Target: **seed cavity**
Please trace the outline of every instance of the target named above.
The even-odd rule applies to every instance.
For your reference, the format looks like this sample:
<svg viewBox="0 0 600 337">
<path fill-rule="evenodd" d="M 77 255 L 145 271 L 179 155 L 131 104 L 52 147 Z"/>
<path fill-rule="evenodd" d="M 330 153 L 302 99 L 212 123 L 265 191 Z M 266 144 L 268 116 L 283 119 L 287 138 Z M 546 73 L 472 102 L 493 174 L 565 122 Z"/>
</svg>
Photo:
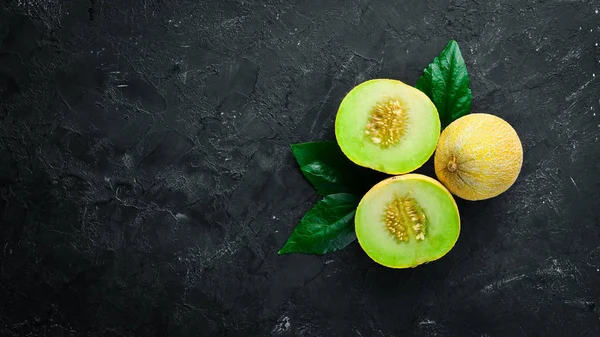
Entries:
<svg viewBox="0 0 600 337">
<path fill-rule="evenodd" d="M 396 100 L 390 100 L 384 103 L 377 103 L 370 114 L 369 120 L 365 128 L 365 133 L 372 142 L 383 148 L 387 148 L 397 144 L 405 133 L 408 116 L 400 102 Z"/>
<path fill-rule="evenodd" d="M 417 241 L 425 241 L 427 224 L 428 224 L 427 218 L 423 210 L 419 205 L 414 198 L 406 197 L 401 197 L 395 196 L 393 200 L 387 204 L 384 214 L 384 220 L 385 226 L 389 233 L 393 235 L 398 242 L 408 242 L 410 239 L 410 232 Z"/>
<path fill-rule="evenodd" d="M 398 242 L 407 242 L 409 239 L 407 231 L 407 227 L 404 215 L 403 202 L 398 198 L 394 198 L 387 206 L 385 211 L 384 218 L 384 222 L 387 229 L 395 238 Z"/>
</svg>

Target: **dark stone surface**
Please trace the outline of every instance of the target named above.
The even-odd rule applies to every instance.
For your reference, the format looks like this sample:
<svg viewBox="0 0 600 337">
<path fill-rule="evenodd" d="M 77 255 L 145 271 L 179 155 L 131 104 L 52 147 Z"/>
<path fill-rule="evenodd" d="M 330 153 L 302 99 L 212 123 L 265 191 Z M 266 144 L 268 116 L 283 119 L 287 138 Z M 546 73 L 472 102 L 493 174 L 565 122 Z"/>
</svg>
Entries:
<svg viewBox="0 0 600 337">
<path fill-rule="evenodd" d="M 600 100 L 600 5 L 599 1 L 441 1 L 324 1 L 0 0 L 0 336 L 600 336 Z M 520 134 L 526 152 L 522 174 L 512 189 L 495 199 L 478 203 L 459 202 L 464 228 L 456 247 L 444 259 L 410 270 L 388 270 L 369 260 L 356 243 L 340 252 L 325 256 L 275 255 L 303 214 L 319 199 L 304 179 L 289 152 L 289 143 L 332 138 L 335 111 L 344 94 L 357 83 L 375 77 L 397 78 L 413 85 L 423 69 L 452 37 L 459 42 L 471 74 L 474 110 L 497 114 L 511 123 Z"/>
</svg>

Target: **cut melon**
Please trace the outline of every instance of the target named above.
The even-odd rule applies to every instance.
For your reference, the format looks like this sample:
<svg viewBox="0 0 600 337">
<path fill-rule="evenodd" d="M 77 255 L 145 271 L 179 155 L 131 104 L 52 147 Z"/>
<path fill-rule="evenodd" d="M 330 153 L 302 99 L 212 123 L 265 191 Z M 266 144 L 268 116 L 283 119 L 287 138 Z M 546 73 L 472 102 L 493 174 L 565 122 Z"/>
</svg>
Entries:
<svg viewBox="0 0 600 337">
<path fill-rule="evenodd" d="M 420 174 L 407 174 L 386 179 L 373 187 L 362 199 L 356 211 L 355 222 L 356 235 L 360 245 L 370 258 L 382 265 L 393 268 L 408 268 L 439 259 L 451 250 L 459 237 L 460 229 L 460 219 L 458 209 L 454 199 L 448 190 L 436 180 Z"/>
<path fill-rule="evenodd" d="M 440 122 L 437 110 L 432 101 L 421 91 L 400 81 L 387 79 L 374 79 L 362 83 L 351 90 L 342 101 L 336 116 L 335 131 L 338 144 L 347 157 L 358 165 L 391 174 L 400 174 L 413 171 L 425 163 L 433 155 L 440 133 Z"/>
</svg>

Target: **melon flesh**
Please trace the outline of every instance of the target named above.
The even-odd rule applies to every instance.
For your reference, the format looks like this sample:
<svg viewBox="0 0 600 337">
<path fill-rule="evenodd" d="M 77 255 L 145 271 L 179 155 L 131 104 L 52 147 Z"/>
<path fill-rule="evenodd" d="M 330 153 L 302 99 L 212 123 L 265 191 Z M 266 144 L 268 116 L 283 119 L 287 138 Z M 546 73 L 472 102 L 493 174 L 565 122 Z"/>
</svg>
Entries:
<svg viewBox="0 0 600 337">
<path fill-rule="evenodd" d="M 355 223 L 356 234 L 361 248 L 376 262 L 387 267 L 398 268 L 406 268 L 415 266 L 438 259 L 451 250 L 458 238 L 460 230 L 460 219 L 458 209 L 454 199 L 447 189 L 434 179 L 418 174 L 407 174 L 386 179 L 373 187 L 362 199 L 356 212 Z M 427 217 L 426 235 L 424 240 L 417 240 L 413 234 L 407 242 L 400 242 L 391 234 L 385 224 L 385 210 L 387 205 L 398 197 L 410 197 L 419 205 Z"/>
<path fill-rule="evenodd" d="M 337 141 L 345 155 L 356 164 L 390 174 L 400 174 L 410 172 L 421 166 L 430 158 L 434 151 L 440 134 L 440 122 L 436 107 L 426 95 L 417 89 L 400 81 L 387 79 L 377 79 L 364 82 L 353 89 L 348 93 L 341 103 L 336 117 L 335 130 Z M 372 115 L 375 106 L 390 101 L 399 102 L 406 117 L 402 135 L 396 143 L 388 147 L 384 147 L 374 142 L 365 131 Z"/>
</svg>

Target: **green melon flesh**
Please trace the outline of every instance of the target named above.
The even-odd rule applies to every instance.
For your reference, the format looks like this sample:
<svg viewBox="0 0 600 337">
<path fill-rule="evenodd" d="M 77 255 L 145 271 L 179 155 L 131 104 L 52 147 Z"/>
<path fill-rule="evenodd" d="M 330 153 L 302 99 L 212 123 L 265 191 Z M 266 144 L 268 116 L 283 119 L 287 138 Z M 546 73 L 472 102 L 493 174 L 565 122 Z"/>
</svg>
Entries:
<svg viewBox="0 0 600 337">
<path fill-rule="evenodd" d="M 356 234 L 360 245 L 370 258 L 382 265 L 393 268 L 408 268 L 439 259 L 452 249 L 458 238 L 460 230 L 460 219 L 457 206 L 452 196 L 446 188 L 434 179 L 418 174 L 407 174 L 386 179 L 373 187 L 362 199 L 356 212 L 355 223 Z M 427 222 L 425 239 L 421 241 L 416 240 L 413 234 L 407 242 L 402 242 L 395 239 L 385 226 L 385 208 L 395 197 L 411 197 L 417 202 L 427 216 Z"/>
<path fill-rule="evenodd" d="M 391 174 L 400 174 L 410 172 L 421 166 L 430 158 L 434 151 L 440 134 L 440 121 L 436 107 L 426 95 L 417 89 L 400 81 L 387 79 L 375 79 L 364 82 L 353 89 L 348 93 L 341 103 L 336 117 L 335 130 L 337 141 L 348 158 L 358 165 Z M 366 127 L 374 107 L 379 103 L 390 99 L 399 101 L 407 115 L 407 121 L 404 134 L 395 145 L 385 148 L 373 142 L 365 132 Z"/>
</svg>

